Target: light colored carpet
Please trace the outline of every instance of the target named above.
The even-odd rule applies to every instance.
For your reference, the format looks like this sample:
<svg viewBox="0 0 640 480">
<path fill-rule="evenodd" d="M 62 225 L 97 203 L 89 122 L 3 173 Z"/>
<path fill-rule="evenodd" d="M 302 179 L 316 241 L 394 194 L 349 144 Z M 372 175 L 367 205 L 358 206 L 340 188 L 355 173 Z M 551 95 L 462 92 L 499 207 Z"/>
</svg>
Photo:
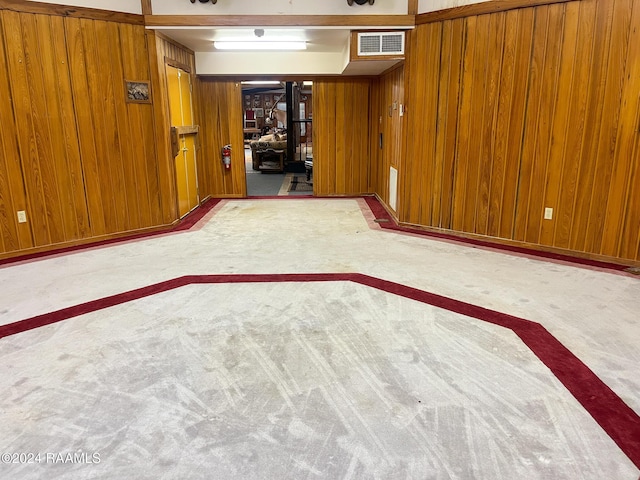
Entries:
<svg viewBox="0 0 640 480">
<path fill-rule="evenodd" d="M 39 478 L 365 478 L 638 480 L 638 469 L 512 332 L 348 282 L 332 282 L 326 285 L 291 283 L 189 286 L 1 339 L 2 374 L 0 378 L 0 452 L 100 453 L 100 464 L 0 464 L 0 478 L 22 479 Z M 224 201 L 203 222 L 202 228 L 1 267 L 0 323 L 5 324 L 185 275 L 226 273 L 359 272 L 538 322 L 571 350 L 634 410 L 640 412 L 640 325 L 637 317 L 640 282 L 636 278 L 426 238 L 383 231 L 367 222 L 361 199 L 281 199 Z"/>
</svg>

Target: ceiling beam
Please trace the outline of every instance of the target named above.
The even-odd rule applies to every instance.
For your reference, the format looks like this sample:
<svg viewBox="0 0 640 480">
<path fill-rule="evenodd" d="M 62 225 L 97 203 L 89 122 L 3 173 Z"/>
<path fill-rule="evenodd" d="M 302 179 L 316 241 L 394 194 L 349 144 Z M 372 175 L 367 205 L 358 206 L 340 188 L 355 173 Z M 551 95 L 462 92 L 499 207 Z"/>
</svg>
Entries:
<svg viewBox="0 0 640 480">
<path fill-rule="evenodd" d="M 137 14 L 132 14 L 99 9 L 53 4 L 41 2 L 18 0 L 0 0 L 0 9 L 25 13 L 41 14 L 77 18 L 83 18 L 141 25 L 144 23 L 144 16 Z"/>
<path fill-rule="evenodd" d="M 557 3 L 563 3 L 573 0 L 492 0 L 479 3 L 466 5 L 437 11 L 420 14 L 416 16 L 416 25 L 431 23 L 479 15 L 495 13 L 505 11 L 522 8 L 526 8 Z"/>
<path fill-rule="evenodd" d="M 221 27 L 226 26 L 233 27 L 240 26 L 265 27 L 286 26 L 311 27 L 363 27 L 374 28 L 378 27 L 387 28 L 413 28 L 415 24 L 415 15 L 283 15 L 145 15 L 145 23 L 147 27 Z"/>
<path fill-rule="evenodd" d="M 152 1 L 150 0 L 141 0 L 141 10 L 143 15 L 151 15 L 152 13 Z"/>
</svg>

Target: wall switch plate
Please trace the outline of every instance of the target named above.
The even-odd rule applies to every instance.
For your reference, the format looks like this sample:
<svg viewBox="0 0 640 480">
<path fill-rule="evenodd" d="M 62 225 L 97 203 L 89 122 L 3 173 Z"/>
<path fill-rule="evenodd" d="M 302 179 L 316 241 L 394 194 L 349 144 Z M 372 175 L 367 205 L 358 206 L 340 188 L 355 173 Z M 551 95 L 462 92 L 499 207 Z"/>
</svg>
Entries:
<svg viewBox="0 0 640 480">
<path fill-rule="evenodd" d="M 25 211 L 19 211 L 17 212 L 18 222 L 21 223 L 25 223 L 27 222 L 26 213 Z"/>
<path fill-rule="evenodd" d="M 545 219 L 549 220 L 553 218 L 553 208 L 546 207 L 544 211 L 544 219 Z"/>
<path fill-rule="evenodd" d="M 405 105 L 401 104 L 400 105 L 399 115 L 402 117 L 404 114 L 404 106 Z"/>
</svg>

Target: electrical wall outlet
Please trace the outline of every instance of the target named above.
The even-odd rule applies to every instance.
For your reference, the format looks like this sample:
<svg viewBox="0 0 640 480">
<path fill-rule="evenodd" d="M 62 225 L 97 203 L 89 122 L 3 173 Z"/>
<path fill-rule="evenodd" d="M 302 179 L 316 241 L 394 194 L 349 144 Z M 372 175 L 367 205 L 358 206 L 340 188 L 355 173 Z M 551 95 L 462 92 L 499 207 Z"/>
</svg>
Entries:
<svg viewBox="0 0 640 480">
<path fill-rule="evenodd" d="M 553 218 L 553 208 L 546 207 L 544 211 L 544 219 L 545 219 L 549 220 Z"/>
<path fill-rule="evenodd" d="M 26 213 L 25 211 L 19 211 L 17 212 L 18 222 L 21 223 L 25 223 L 27 222 Z"/>
</svg>

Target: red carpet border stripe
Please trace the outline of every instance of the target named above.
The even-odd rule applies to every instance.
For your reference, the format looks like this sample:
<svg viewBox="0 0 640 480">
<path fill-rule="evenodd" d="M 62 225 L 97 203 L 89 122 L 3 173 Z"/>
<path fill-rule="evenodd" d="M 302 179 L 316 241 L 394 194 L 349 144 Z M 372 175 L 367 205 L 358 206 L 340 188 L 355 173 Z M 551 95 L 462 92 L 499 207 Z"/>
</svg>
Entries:
<svg viewBox="0 0 640 480">
<path fill-rule="evenodd" d="M 224 198 L 209 199 L 198 208 L 192 211 L 177 224 L 165 230 L 128 235 L 122 237 L 29 254 L 4 259 L 0 259 L 0 266 L 52 256 L 119 243 L 143 239 L 164 234 L 190 230 L 210 211 L 223 200 L 303 200 L 352 199 L 364 198 L 369 208 L 376 218 L 386 219 L 387 222 L 379 224 L 382 229 L 446 240 L 462 244 L 473 245 L 494 250 L 510 252 L 564 262 L 569 264 L 580 265 L 623 272 L 628 266 L 613 263 L 530 249 L 525 247 L 520 247 L 495 243 L 487 241 L 465 238 L 445 233 L 431 232 L 414 228 L 399 226 L 375 196 L 342 196 L 338 197 L 326 196 L 312 196 L 300 195 L 298 196 L 260 196 L 223 199 Z"/>
<path fill-rule="evenodd" d="M 619 271 L 623 271 L 628 268 L 628 265 L 623 265 L 602 261 L 588 259 L 550 252 L 535 250 L 529 248 L 495 243 L 488 241 L 467 238 L 456 236 L 451 234 L 421 230 L 417 228 L 403 227 L 399 226 L 376 197 L 368 196 L 364 198 L 376 219 L 384 219 L 388 221 L 379 223 L 380 227 L 388 230 L 414 234 L 438 239 L 442 239 L 452 241 L 462 244 L 473 245 L 500 251 L 505 251 L 559 261 L 577 265 L 582 265 L 604 269 Z"/>
<path fill-rule="evenodd" d="M 464 302 L 393 282 L 357 273 L 318 273 L 314 274 L 245 274 L 191 275 L 177 278 L 44 314 L 0 327 L 0 338 L 58 322 L 71 318 L 191 284 L 237 283 L 350 281 L 397 295 L 510 329 L 519 337 L 550 370 L 607 433 L 636 466 L 640 469 L 640 417 L 579 359 L 540 324 Z"/>
<path fill-rule="evenodd" d="M 169 233 L 189 230 L 195 226 L 200 220 L 216 206 L 223 199 L 210 199 L 202 204 L 200 208 L 194 210 L 188 214 L 175 225 L 166 229 L 151 232 L 126 235 L 122 237 L 99 241 L 40 252 L 33 253 L 4 259 L 0 259 L 0 266 L 63 254 L 77 251 L 91 249 L 121 243 L 144 239 Z"/>
</svg>

